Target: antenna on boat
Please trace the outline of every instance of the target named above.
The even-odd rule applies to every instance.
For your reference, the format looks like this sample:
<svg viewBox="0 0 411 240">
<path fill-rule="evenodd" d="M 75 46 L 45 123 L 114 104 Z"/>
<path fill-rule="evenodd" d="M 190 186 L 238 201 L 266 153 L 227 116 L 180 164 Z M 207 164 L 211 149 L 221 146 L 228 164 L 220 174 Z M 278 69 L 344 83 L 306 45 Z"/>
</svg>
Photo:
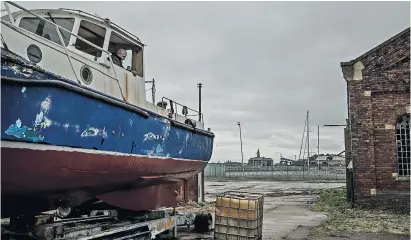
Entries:
<svg viewBox="0 0 411 240">
<path fill-rule="evenodd" d="M 155 80 L 154 77 L 152 81 L 145 81 L 145 83 L 152 83 L 152 87 L 146 91 L 148 91 L 151 90 L 152 94 L 152 100 L 154 105 L 155 103 L 155 94 L 156 90 L 155 85 Z"/>
<path fill-rule="evenodd" d="M 155 95 L 156 89 L 155 84 L 155 80 L 153 77 L 152 84 L 152 99 L 154 105 L 155 103 Z"/>
<path fill-rule="evenodd" d="M 199 122 L 203 121 L 202 120 L 201 105 L 201 89 L 203 85 L 202 83 L 198 83 L 197 85 L 199 89 Z"/>
</svg>

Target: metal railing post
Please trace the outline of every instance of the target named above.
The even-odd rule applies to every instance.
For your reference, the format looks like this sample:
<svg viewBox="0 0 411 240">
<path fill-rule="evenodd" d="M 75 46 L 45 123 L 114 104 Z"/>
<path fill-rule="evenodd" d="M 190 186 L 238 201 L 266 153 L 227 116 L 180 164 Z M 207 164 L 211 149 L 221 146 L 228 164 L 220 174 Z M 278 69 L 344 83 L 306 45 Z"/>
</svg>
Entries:
<svg viewBox="0 0 411 240">
<path fill-rule="evenodd" d="M 14 25 L 15 21 L 14 22 L 14 17 L 13 17 L 10 9 L 7 2 L 4 2 L 5 7 L 8 13 L 9 18 L 11 23 Z"/>
<path fill-rule="evenodd" d="M 55 28 L 59 37 L 61 43 L 64 48 L 66 54 L 69 62 L 74 74 L 77 81 L 81 86 L 82 84 L 75 71 L 75 69 L 71 60 L 71 56 L 68 51 L 63 39 L 63 38 L 59 29 L 56 24 Z"/>
<path fill-rule="evenodd" d="M 127 101 L 124 95 L 120 84 L 118 78 L 117 74 L 115 70 L 115 66 L 114 66 L 112 58 L 112 54 L 107 51 L 106 53 L 109 55 L 111 66 L 113 70 L 115 77 L 116 80 L 118 84 L 120 91 L 121 94 L 124 101 Z"/>
<path fill-rule="evenodd" d="M 186 115 L 189 116 L 201 116 L 202 120 L 202 121 L 199 122 L 203 122 L 203 119 L 204 115 L 198 111 L 190 108 L 177 102 L 170 99 L 166 97 L 162 97 L 161 100 L 163 103 L 165 98 L 167 100 L 168 100 L 173 102 L 174 107 L 172 107 L 176 110 L 175 111 L 174 113 L 176 117 L 177 113 L 177 106 L 186 107 L 188 111 L 189 110 L 192 111 L 198 114 L 196 115 Z"/>
</svg>

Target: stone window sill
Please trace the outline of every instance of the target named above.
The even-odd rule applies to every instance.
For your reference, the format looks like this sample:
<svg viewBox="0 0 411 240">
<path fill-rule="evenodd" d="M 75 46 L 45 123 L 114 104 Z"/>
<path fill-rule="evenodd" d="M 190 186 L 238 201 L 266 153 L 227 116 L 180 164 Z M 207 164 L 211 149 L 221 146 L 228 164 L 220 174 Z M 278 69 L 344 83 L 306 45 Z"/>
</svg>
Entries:
<svg viewBox="0 0 411 240">
<path fill-rule="evenodd" d="M 410 181 L 410 176 L 397 176 L 396 179 L 398 181 Z"/>
</svg>

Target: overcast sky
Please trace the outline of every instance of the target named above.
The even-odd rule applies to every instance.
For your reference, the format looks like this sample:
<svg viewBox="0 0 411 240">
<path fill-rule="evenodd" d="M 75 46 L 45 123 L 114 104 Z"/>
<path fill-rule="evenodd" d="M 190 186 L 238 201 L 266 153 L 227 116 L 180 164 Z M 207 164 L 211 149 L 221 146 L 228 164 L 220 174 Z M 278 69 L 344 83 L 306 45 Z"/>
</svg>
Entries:
<svg viewBox="0 0 411 240">
<path fill-rule="evenodd" d="M 310 144 L 315 153 L 317 145 L 317 125 L 330 124 L 344 124 L 347 117 L 346 100 L 346 88 L 339 62 L 353 59 L 410 26 L 410 2 L 405 2 L 18 2 L 25 8 L 74 8 L 106 17 L 138 36 L 146 45 L 146 80 L 154 77 L 157 82 L 157 99 L 165 96 L 194 108 L 198 109 L 198 91 L 196 86 L 199 81 L 204 84 L 202 109 L 204 114 L 206 127 L 210 127 L 216 136 L 212 161 L 241 161 L 238 121 L 242 122 L 244 160 L 254 156 L 258 148 L 263 156 L 271 157 L 278 161 L 279 154 L 291 158 L 298 157 L 304 125 L 306 111 L 310 110 L 311 140 Z M 336 153 L 344 150 L 343 137 L 343 128 L 320 128 L 320 152 L 325 153 Z"/>
</svg>

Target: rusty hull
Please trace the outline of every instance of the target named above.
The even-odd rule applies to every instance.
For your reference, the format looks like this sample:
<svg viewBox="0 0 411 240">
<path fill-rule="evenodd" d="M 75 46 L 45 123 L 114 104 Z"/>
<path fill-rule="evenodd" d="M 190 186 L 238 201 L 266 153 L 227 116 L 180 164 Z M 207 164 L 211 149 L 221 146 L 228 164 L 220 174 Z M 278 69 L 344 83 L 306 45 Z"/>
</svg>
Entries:
<svg viewBox="0 0 411 240">
<path fill-rule="evenodd" d="M 156 158 L 145 156 L 98 154 L 78 151 L 41 150 L 31 149 L 8 148 L 2 147 L 1 155 L 2 159 L 1 171 L 2 189 L 2 217 L 51 210 L 59 206 L 76 206 L 96 197 L 108 203 L 117 207 L 136 210 L 150 210 L 164 206 L 175 206 L 180 190 L 178 181 L 189 179 L 199 173 L 206 165 L 206 161 L 179 160 L 168 158 Z"/>
</svg>

